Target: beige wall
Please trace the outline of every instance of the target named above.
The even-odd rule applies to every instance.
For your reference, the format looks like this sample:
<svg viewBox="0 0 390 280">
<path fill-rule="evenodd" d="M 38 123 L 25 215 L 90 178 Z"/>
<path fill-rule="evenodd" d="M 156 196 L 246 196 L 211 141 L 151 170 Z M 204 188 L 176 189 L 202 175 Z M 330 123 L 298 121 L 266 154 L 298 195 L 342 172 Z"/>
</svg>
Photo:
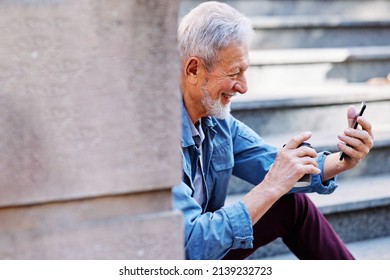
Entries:
<svg viewBox="0 0 390 280">
<path fill-rule="evenodd" d="M 1 34 L 0 67 L 0 258 L 91 258 L 128 259 L 183 258 L 181 216 L 171 209 L 170 187 L 180 181 L 180 160 L 179 151 L 180 119 L 178 83 L 178 65 L 176 55 L 177 0 L 163 1 L 129 0 L 52 0 L 32 1 L 0 1 L 0 30 Z"/>
</svg>

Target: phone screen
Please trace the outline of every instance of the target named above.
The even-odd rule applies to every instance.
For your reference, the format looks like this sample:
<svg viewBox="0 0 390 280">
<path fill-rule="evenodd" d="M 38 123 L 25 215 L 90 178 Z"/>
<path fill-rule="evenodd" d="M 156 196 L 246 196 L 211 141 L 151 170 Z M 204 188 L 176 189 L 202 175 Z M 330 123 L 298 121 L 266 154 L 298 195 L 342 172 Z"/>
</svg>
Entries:
<svg viewBox="0 0 390 280">
<path fill-rule="evenodd" d="M 362 101 L 359 113 L 356 116 L 354 120 L 354 122 L 352 126 L 353 129 L 356 129 L 358 125 L 357 120 L 358 117 L 363 115 L 364 112 L 366 108 L 366 105 L 364 101 Z M 345 156 L 346 155 L 342 152 L 341 152 L 339 160 L 342 161 Z"/>
</svg>

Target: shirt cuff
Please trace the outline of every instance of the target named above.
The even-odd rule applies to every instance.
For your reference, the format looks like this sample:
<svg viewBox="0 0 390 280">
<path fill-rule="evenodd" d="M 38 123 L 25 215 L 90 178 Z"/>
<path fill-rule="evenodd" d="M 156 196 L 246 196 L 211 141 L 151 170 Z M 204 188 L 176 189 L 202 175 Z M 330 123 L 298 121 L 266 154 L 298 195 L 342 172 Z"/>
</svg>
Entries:
<svg viewBox="0 0 390 280">
<path fill-rule="evenodd" d="M 229 205 L 222 208 L 225 212 L 228 217 L 231 224 L 233 236 L 233 244 L 231 249 L 248 249 L 253 248 L 253 231 L 251 219 L 247 209 L 244 203 L 241 200 L 237 202 Z"/>
<path fill-rule="evenodd" d="M 329 194 L 333 193 L 338 186 L 336 182 L 336 177 L 334 177 L 324 182 L 323 181 L 324 164 L 326 156 L 332 153 L 325 151 L 323 152 L 319 153 L 319 155 L 317 159 L 318 165 L 318 167 L 321 171 L 321 173 L 317 175 L 312 173 L 311 178 L 311 185 L 310 185 L 306 187 L 295 187 L 291 189 L 289 193 L 311 193 L 315 192 L 321 194 Z"/>
</svg>

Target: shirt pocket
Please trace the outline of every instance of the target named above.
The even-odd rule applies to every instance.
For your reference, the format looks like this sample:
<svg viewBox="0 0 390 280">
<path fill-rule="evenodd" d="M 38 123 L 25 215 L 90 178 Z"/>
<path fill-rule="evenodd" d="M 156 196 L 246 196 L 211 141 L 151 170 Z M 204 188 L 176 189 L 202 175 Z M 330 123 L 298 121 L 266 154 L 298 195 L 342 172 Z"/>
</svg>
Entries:
<svg viewBox="0 0 390 280">
<path fill-rule="evenodd" d="M 227 140 L 223 141 L 214 143 L 214 148 L 211 160 L 211 163 L 215 171 L 220 171 L 228 169 L 232 169 L 234 165 L 234 159 L 231 141 Z"/>
</svg>

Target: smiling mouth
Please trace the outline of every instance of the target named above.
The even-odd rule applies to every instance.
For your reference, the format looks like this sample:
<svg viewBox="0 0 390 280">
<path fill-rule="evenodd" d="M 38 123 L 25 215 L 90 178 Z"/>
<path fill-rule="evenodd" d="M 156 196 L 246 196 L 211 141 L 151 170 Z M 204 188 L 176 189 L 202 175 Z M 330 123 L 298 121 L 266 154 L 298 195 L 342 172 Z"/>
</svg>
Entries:
<svg viewBox="0 0 390 280">
<path fill-rule="evenodd" d="M 235 93 L 222 93 L 222 96 L 228 100 L 229 100 L 237 94 Z"/>
</svg>

